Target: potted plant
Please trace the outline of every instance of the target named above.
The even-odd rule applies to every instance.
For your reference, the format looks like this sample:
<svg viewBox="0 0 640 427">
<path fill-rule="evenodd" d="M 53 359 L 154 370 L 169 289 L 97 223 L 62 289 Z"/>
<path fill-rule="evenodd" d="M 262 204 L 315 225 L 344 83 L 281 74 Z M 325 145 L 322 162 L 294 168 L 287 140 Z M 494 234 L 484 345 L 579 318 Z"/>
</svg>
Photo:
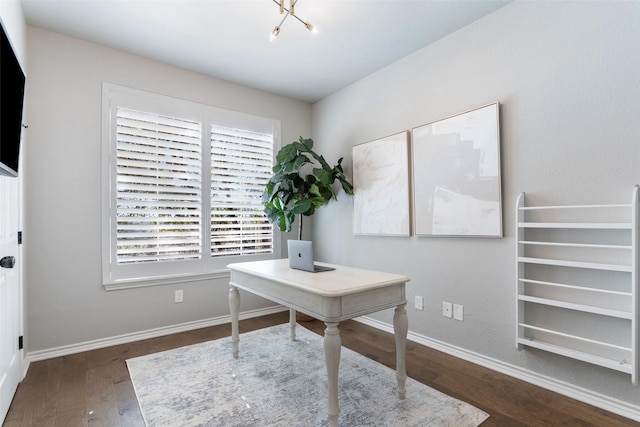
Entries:
<svg viewBox="0 0 640 427">
<path fill-rule="evenodd" d="M 316 209 L 326 204 L 332 199 L 337 200 L 336 183 L 337 180 L 346 194 L 353 195 L 353 185 L 347 180 L 341 165 L 343 158 L 339 159 L 336 165 L 331 167 L 323 157 L 312 150 L 313 146 L 313 139 L 305 139 L 301 135 L 300 139 L 282 147 L 277 154 L 276 163 L 273 169 L 274 174 L 267 184 L 262 196 L 262 200 L 265 207 L 265 213 L 270 223 L 275 223 L 281 231 L 290 231 L 297 215 L 299 220 L 298 231 L 298 239 L 302 240 L 302 232 L 303 216 L 310 216 L 314 214 Z"/>
</svg>

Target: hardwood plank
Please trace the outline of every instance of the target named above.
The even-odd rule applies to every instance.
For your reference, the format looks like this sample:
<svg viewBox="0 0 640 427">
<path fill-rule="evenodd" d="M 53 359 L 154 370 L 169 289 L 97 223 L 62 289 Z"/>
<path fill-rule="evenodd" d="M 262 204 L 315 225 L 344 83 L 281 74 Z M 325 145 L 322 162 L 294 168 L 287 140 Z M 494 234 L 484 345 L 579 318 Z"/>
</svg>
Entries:
<svg viewBox="0 0 640 427">
<path fill-rule="evenodd" d="M 115 383 L 115 389 L 117 404 L 117 408 L 119 415 L 121 426 L 144 427 L 144 420 L 136 398 L 133 386 L 130 380 Z"/>
<path fill-rule="evenodd" d="M 94 426 L 108 426 L 119 425 L 119 414 L 117 410 L 117 405 L 115 393 L 115 388 L 111 372 L 111 365 L 104 365 L 88 370 L 86 378 L 86 404 L 88 424 Z"/>
<path fill-rule="evenodd" d="M 34 427 L 66 425 L 70 426 L 143 427 L 144 423 L 126 365 L 126 360 L 133 357 L 230 336 L 230 324 L 225 324 L 111 347 L 73 355 L 32 363 L 27 375 L 18 388 L 3 427 Z M 633 421 L 474 364 L 412 342 L 407 342 L 407 372 L 412 378 L 454 397 L 467 402 L 489 413 L 491 417 L 483 423 L 483 427 L 504 427 L 568 425 L 573 426 L 635 426 L 640 424 Z M 341 323 L 340 328 L 343 345 L 392 368 L 395 368 L 395 342 L 392 335 L 355 321 Z M 245 332 L 288 322 L 288 311 L 258 318 L 240 321 L 240 331 Z M 323 335 L 325 327 L 319 320 L 300 323 L 319 335 Z"/>
<path fill-rule="evenodd" d="M 32 378 L 33 393 L 28 396 L 33 402 L 27 412 L 25 420 L 25 425 L 32 426 L 52 426 L 55 421 L 55 417 L 57 409 L 57 399 L 59 395 L 59 391 L 62 373 L 63 360 L 62 357 L 35 363 L 35 365 L 41 365 Z M 34 364 L 32 364 L 27 375 L 28 380 L 34 366 Z M 19 388 L 23 385 L 20 383 Z"/>
<path fill-rule="evenodd" d="M 577 418 L 594 425 L 612 427 L 623 427 L 633 425 L 630 421 L 601 409 L 592 407 L 582 402 L 577 401 L 561 395 L 554 395 L 548 406 L 556 411 L 571 414 Z"/>
<path fill-rule="evenodd" d="M 56 414 L 55 421 L 53 425 L 55 427 L 82 426 L 87 426 L 87 420 L 85 411 L 85 407 L 78 406 L 71 409 L 66 409 Z"/>
</svg>

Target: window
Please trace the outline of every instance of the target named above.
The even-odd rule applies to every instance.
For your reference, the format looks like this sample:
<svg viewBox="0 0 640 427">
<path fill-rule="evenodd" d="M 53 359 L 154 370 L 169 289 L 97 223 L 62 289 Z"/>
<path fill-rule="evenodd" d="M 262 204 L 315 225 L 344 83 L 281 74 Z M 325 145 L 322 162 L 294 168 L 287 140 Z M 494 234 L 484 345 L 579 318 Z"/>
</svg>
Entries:
<svg viewBox="0 0 640 427">
<path fill-rule="evenodd" d="M 211 130 L 211 251 L 211 257 L 240 256 L 271 253 L 273 249 L 273 228 L 263 213 L 262 193 L 272 174 L 273 160 L 273 145 L 271 135 L 256 133 L 212 125 Z"/>
<path fill-rule="evenodd" d="M 202 208 L 202 147 L 200 123 L 116 107 L 116 177 L 115 196 L 116 260 L 117 264 L 148 263 L 177 260 L 200 259 L 202 252 L 201 226 Z"/>
<path fill-rule="evenodd" d="M 228 263 L 273 258 L 279 251 L 279 240 L 274 237 L 274 230 L 263 213 L 261 194 L 272 173 L 273 154 L 279 138 L 279 121 L 272 120 L 125 88 L 105 83 L 103 89 L 103 255 L 103 281 L 107 289 L 201 278 L 219 274 Z"/>
</svg>

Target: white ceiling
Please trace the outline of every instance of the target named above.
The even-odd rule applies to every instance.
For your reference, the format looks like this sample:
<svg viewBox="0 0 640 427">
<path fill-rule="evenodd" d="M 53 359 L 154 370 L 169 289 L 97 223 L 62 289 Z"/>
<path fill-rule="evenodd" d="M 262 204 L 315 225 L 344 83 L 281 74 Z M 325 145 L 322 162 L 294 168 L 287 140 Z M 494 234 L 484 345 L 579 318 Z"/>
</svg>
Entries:
<svg viewBox="0 0 640 427">
<path fill-rule="evenodd" d="M 311 33 L 291 15 L 282 26 L 280 36 L 272 43 L 267 36 L 281 20 L 278 5 L 272 0 L 21 0 L 28 25 L 42 28 L 252 87 L 309 102 L 317 101 L 377 70 L 459 29 L 507 4 L 509 0 L 299 0 L 295 7 L 295 15 L 319 28 L 317 34 Z"/>
</svg>

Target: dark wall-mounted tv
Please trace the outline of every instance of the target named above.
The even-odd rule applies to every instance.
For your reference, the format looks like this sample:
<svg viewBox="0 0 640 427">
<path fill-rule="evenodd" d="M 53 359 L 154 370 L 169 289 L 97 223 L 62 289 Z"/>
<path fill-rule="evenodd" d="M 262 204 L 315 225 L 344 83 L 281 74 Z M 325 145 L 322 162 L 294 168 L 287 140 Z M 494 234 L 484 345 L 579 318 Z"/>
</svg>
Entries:
<svg viewBox="0 0 640 427">
<path fill-rule="evenodd" d="M 10 42 L 4 24 L 0 18 L 1 39 L 0 43 L 0 174 L 14 177 L 18 176 L 18 171 L 21 135 L 25 85 L 25 76 Z"/>
</svg>

